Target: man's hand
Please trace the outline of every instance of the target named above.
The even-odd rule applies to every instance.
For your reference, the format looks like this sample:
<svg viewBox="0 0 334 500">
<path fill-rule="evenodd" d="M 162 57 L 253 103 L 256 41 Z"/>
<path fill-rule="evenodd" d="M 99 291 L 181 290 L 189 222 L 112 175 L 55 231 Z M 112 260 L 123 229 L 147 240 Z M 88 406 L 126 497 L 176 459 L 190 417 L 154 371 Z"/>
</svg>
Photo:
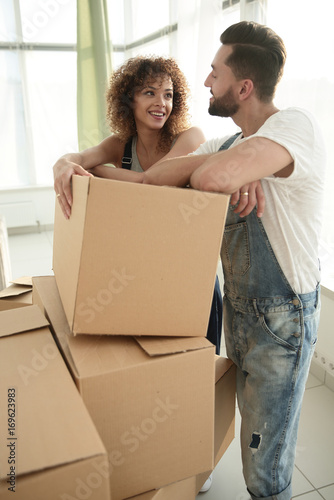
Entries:
<svg viewBox="0 0 334 500">
<path fill-rule="evenodd" d="M 54 176 L 54 187 L 56 194 L 57 199 L 59 203 L 65 218 L 69 219 L 71 213 L 72 201 L 73 203 L 71 183 L 72 175 L 92 176 L 92 174 L 88 172 L 78 164 L 71 161 L 65 157 L 61 157 L 56 163 L 53 168 Z"/>
<path fill-rule="evenodd" d="M 247 184 L 243 186 L 237 191 L 231 195 L 230 201 L 231 205 L 238 205 L 234 211 L 235 213 L 239 213 L 240 217 L 244 217 L 250 214 L 253 209 L 257 204 L 257 216 L 260 217 L 263 215 L 265 206 L 265 198 L 261 183 L 260 181 L 254 181 L 253 183 Z"/>
</svg>

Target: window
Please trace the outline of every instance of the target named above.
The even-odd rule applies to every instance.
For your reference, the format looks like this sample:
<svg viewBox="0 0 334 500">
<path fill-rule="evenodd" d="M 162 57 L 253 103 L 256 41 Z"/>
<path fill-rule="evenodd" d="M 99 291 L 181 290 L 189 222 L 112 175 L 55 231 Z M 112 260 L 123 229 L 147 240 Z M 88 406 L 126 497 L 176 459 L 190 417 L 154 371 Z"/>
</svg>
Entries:
<svg viewBox="0 0 334 500">
<path fill-rule="evenodd" d="M 278 2 L 274 0 L 268 0 L 267 24 L 275 30 L 284 40 L 287 50 L 287 60 L 283 78 L 279 85 L 276 98 L 276 103 L 278 107 L 298 106 L 309 110 L 317 119 L 322 129 L 327 149 L 327 171 L 323 234 L 321 242 L 320 254 L 323 273 L 323 284 L 334 290 L 334 227 L 332 221 L 332 192 L 334 184 L 334 149 L 332 137 L 332 114 L 329 110 L 334 110 L 334 69 L 331 63 L 334 44 L 334 35 L 330 13 L 332 6 L 332 0 L 323 0 L 315 4 L 312 0 L 282 0 Z"/>
<path fill-rule="evenodd" d="M 76 7 L 76 0 L 50 0 L 46 1 L 28 0 L 0 0 L 0 115 L 6 118 L 6 126 L 0 138 L 0 147 L 2 152 L 1 171 L 1 188 L 19 186 L 52 184 L 52 166 L 60 155 L 77 149 L 76 118 Z"/>
<path fill-rule="evenodd" d="M 139 55 L 162 55 L 167 57 L 173 54 L 173 49 L 170 42 L 175 39 L 174 33 L 177 28 L 175 10 L 176 0 L 160 0 L 158 10 L 159 14 L 157 17 L 157 6 L 149 0 L 124 0 L 117 2 L 108 2 L 108 9 L 110 33 L 114 49 L 113 60 L 115 69 L 127 59 Z"/>
<path fill-rule="evenodd" d="M 287 45 L 288 58 L 283 79 L 279 86 L 275 102 L 278 107 L 297 106 L 305 107 L 315 115 L 323 130 L 328 152 L 328 171 L 322 258 L 324 273 L 334 282 L 332 266 L 334 247 L 334 229 L 331 219 L 331 193 L 334 180 L 334 148 L 331 136 L 332 126 L 330 109 L 334 109 L 334 70 L 331 64 L 334 40 L 330 14 L 333 0 L 322 0 L 316 4 L 313 0 L 211 0 L 195 0 L 188 2 L 177 0 L 159 0 L 158 4 L 147 0 L 108 0 L 110 36 L 113 48 L 113 67 L 116 68 L 128 58 L 141 54 L 169 55 L 175 58 L 188 79 L 192 95 L 191 113 L 193 123 L 202 127 L 207 138 L 233 133 L 237 128 L 231 119 L 223 120 L 208 115 L 209 90 L 203 86 L 210 69 L 210 64 L 219 45 L 219 36 L 227 26 L 244 18 L 264 22 L 280 34 Z M 0 112 L 5 121 L 0 138 L 1 157 L 0 170 L 1 189 L 12 186 L 53 185 L 51 166 L 64 153 L 77 150 L 76 101 L 76 0 L 0 0 Z"/>
</svg>

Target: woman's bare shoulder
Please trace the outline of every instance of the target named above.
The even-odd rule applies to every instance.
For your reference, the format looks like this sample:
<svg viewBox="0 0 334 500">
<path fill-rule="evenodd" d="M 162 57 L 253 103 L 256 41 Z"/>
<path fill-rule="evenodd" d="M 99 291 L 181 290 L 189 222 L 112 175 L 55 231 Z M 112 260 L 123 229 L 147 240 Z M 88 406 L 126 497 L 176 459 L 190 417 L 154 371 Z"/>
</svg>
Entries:
<svg viewBox="0 0 334 500">
<path fill-rule="evenodd" d="M 124 155 L 125 141 L 120 139 L 117 135 L 111 135 L 102 141 L 99 145 L 100 150 L 103 151 L 103 156 L 105 159 L 103 163 L 111 163 L 117 167 L 121 167 L 122 159 Z"/>
</svg>

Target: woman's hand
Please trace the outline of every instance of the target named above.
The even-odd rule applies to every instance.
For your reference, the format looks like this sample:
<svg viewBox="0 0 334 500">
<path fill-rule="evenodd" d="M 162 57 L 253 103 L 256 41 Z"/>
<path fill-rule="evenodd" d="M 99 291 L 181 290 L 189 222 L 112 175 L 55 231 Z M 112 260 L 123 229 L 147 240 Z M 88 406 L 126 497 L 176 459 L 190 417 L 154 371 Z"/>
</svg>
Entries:
<svg viewBox="0 0 334 500">
<path fill-rule="evenodd" d="M 82 167 L 64 155 L 55 164 L 53 168 L 54 176 L 54 187 L 59 204 L 66 219 L 69 219 L 71 213 L 72 201 L 73 201 L 72 194 L 71 180 L 73 175 L 92 176 L 92 174 L 88 172 Z M 69 155 L 72 157 L 77 155 Z"/>
<path fill-rule="evenodd" d="M 253 209 L 257 204 L 257 216 L 262 217 L 264 211 L 265 205 L 265 198 L 261 183 L 259 180 L 243 186 L 237 191 L 231 195 L 230 204 L 234 205 L 238 204 L 234 212 L 240 214 L 240 217 L 244 217 L 250 214 Z"/>
</svg>

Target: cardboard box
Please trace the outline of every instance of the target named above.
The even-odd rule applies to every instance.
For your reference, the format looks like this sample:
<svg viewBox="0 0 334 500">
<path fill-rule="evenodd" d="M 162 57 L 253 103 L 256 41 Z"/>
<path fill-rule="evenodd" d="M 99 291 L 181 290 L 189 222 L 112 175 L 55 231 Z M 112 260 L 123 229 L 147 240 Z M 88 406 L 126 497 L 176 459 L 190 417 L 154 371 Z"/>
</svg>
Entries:
<svg viewBox="0 0 334 500">
<path fill-rule="evenodd" d="M 214 466 L 216 467 L 222 457 L 235 436 L 235 432 L 236 378 L 236 367 L 232 361 L 226 358 L 220 356 L 216 356 L 215 371 L 215 415 L 214 438 Z M 196 495 L 208 478 L 212 471 L 208 471 L 197 476 L 196 481 Z"/>
<path fill-rule="evenodd" d="M 97 334 L 171 336 L 206 336 L 208 322 L 229 196 L 186 189 L 137 184 L 96 178 L 73 176 L 73 204 L 71 218 L 66 220 L 56 202 L 53 256 L 53 270 L 70 328 L 74 335 L 81 333 Z"/>
<path fill-rule="evenodd" d="M 84 401 L 108 452 L 110 467 L 110 486 L 113 500 L 120 500 L 170 484 L 213 468 L 214 380 L 214 346 L 203 337 L 183 338 L 100 336 L 82 335 L 75 337 L 69 336 L 69 328 L 54 278 L 50 277 L 33 278 L 33 299 L 45 312 Z"/>
<path fill-rule="evenodd" d="M 84 493 L 92 500 L 106 500 L 110 499 L 106 451 L 64 363 L 47 325 L 47 321 L 37 306 L 29 306 L 0 312 L 0 365 L 1 369 L 0 386 L 1 409 L 0 416 L 0 498 L 4 500 L 15 498 L 22 500 L 70 500 L 81 498 Z"/>
<path fill-rule="evenodd" d="M 32 305 L 32 281 L 31 277 L 23 277 L 19 279 L 14 281 L 13 280 L 11 285 L 5 289 L 0 291 L 0 311 L 4 310 L 13 309 L 18 307 L 22 307 L 28 305 Z"/>
<path fill-rule="evenodd" d="M 158 490 L 151 491 L 146 493 L 135 496 L 127 500 L 195 500 L 196 495 L 195 486 L 195 479 L 196 478 L 192 477 L 167 486 L 166 486 Z"/>
</svg>

